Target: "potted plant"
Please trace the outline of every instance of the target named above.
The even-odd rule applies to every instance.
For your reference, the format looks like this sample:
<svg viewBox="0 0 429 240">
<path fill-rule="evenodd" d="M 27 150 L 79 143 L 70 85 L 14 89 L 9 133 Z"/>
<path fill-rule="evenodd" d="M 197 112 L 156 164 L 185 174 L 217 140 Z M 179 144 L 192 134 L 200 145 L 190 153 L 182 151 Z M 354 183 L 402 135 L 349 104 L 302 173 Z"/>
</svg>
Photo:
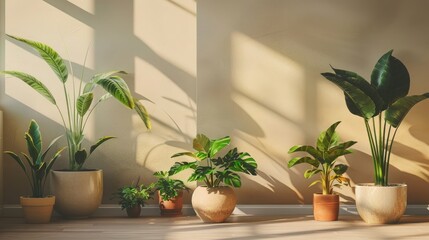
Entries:
<svg viewBox="0 0 429 240">
<path fill-rule="evenodd" d="M 410 79 L 409 74 L 404 64 L 392 55 L 393 49 L 383 55 L 376 64 L 371 75 L 371 83 L 356 73 L 344 70 L 332 68 L 335 73 L 321 73 L 324 77 L 339 87 L 344 92 L 347 107 L 351 113 L 362 118 L 367 132 L 369 141 L 374 168 L 375 184 L 356 184 L 356 203 L 359 214 L 367 223 L 397 223 L 404 212 L 407 204 L 407 184 L 390 184 L 388 181 L 391 152 L 397 131 L 402 121 L 413 106 L 419 102 L 429 97 L 429 93 L 418 95 L 407 96 L 410 86 Z"/>
<path fill-rule="evenodd" d="M 153 185 L 146 186 L 143 184 L 138 184 L 139 181 L 134 185 L 120 187 L 116 193 L 114 193 L 114 197 L 118 198 L 122 210 L 126 210 L 128 217 L 135 218 L 139 217 L 141 213 L 141 209 L 144 205 L 147 200 L 152 198 L 153 190 L 152 192 Z"/>
<path fill-rule="evenodd" d="M 47 154 L 59 137 L 53 140 L 49 145 L 45 151 L 42 151 L 42 137 L 39 126 L 35 120 L 31 120 L 28 130 L 25 134 L 25 138 L 28 150 L 28 154 L 22 153 L 25 160 L 24 162 L 16 153 L 9 151 L 5 151 L 4 153 L 10 156 L 16 161 L 23 171 L 32 189 L 32 196 L 20 196 L 20 202 L 23 210 L 25 221 L 28 223 L 49 223 L 51 218 L 53 208 L 55 201 L 55 196 L 49 195 L 50 196 L 45 196 L 44 192 L 47 176 L 55 162 L 65 148 L 61 148 L 51 157 L 49 161 L 45 161 Z"/>
<path fill-rule="evenodd" d="M 83 146 L 86 125 L 94 110 L 99 104 L 112 97 L 127 107 L 136 111 L 143 121 L 147 129 L 151 127 L 150 120 L 145 108 L 137 99 L 133 97 L 126 83 L 118 74 L 125 74 L 125 71 L 113 71 L 94 75 L 87 83 L 83 85 L 83 78 L 78 84 L 74 77 L 68 82 L 69 73 L 65 62 L 57 52 L 46 44 L 18 37 L 7 35 L 12 39 L 19 41 L 36 50 L 57 76 L 64 90 L 65 106 L 58 104 L 56 99 L 47 87 L 35 77 L 29 74 L 17 71 L 1 71 L 0 73 L 15 77 L 23 81 L 39 93 L 57 108 L 67 137 L 69 166 L 67 170 L 53 171 L 51 184 L 57 199 L 55 208 L 61 215 L 71 218 L 89 217 L 100 205 L 103 193 L 103 181 L 102 170 L 84 168 L 85 163 L 89 156 L 102 144 L 113 137 L 107 136 L 101 138 L 87 150 Z M 101 86 L 106 93 L 95 100 L 94 91 L 97 86 Z M 82 69 L 82 79 L 85 73 Z"/>
<path fill-rule="evenodd" d="M 192 197 L 192 205 L 196 213 L 203 222 L 223 222 L 230 216 L 234 209 L 237 201 L 234 191 L 231 187 L 241 187 L 241 181 L 240 177 L 237 173 L 244 173 L 253 175 L 257 175 L 256 169 L 257 165 L 256 161 L 246 152 L 238 152 L 237 148 L 231 149 L 223 156 L 217 156 L 220 151 L 230 144 L 231 138 L 228 136 L 218 139 L 211 140 L 206 136 L 199 133 L 193 141 L 193 147 L 197 152 L 183 152 L 173 155 L 172 158 L 183 156 L 189 156 L 197 160 L 190 162 L 176 162 L 170 169 L 169 174 L 172 175 L 187 169 L 191 169 L 194 171 L 188 179 L 189 182 L 195 181 L 204 183 L 204 186 L 198 186 L 194 191 Z"/>
<path fill-rule="evenodd" d="M 350 186 L 350 180 L 342 175 L 347 171 L 348 166 L 343 164 L 335 164 L 338 157 L 351 153 L 350 147 L 356 143 L 355 141 L 339 142 L 339 137 L 335 130 L 340 122 L 336 122 L 330 126 L 327 130 L 322 132 L 318 138 L 315 147 L 311 146 L 301 145 L 293 146 L 288 153 L 305 152 L 310 156 L 298 157 L 292 158 L 288 163 L 289 168 L 293 167 L 299 164 L 308 164 L 312 167 L 304 172 L 304 177 L 308 179 L 319 173 L 320 178 L 310 184 L 310 187 L 316 184 L 321 184 L 322 188 L 322 193 L 315 193 L 313 196 L 313 208 L 315 220 L 322 221 L 334 221 L 338 220 L 339 206 L 339 196 L 333 192 L 333 188 L 343 185 Z"/>
<path fill-rule="evenodd" d="M 183 190 L 189 191 L 189 189 L 181 180 L 175 179 L 170 178 L 169 173 L 164 171 L 159 171 L 154 173 L 154 176 L 158 178 L 157 182 L 154 185 L 158 193 L 158 199 L 161 216 L 177 216 L 182 215 L 183 201 Z"/>
</svg>

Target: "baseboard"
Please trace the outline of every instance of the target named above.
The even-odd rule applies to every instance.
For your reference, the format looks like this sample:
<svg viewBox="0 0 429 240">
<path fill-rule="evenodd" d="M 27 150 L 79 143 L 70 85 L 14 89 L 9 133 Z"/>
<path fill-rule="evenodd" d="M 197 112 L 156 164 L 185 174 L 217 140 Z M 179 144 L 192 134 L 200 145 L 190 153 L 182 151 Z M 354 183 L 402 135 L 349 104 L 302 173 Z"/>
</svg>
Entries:
<svg viewBox="0 0 429 240">
<path fill-rule="evenodd" d="M 312 205 L 237 205 L 237 206 L 233 213 L 239 215 L 263 215 L 267 216 L 274 215 L 312 215 Z M 93 216 L 96 217 L 105 217 L 124 216 L 125 213 L 122 211 L 118 205 L 108 204 L 102 204 Z M 408 215 L 429 215 L 429 205 L 408 205 L 405 214 Z M 9 205 L 3 205 L 3 217 L 22 217 L 22 210 L 20 205 Z M 159 216 L 159 209 L 157 205 L 147 205 L 142 210 L 142 216 Z M 340 215 L 356 215 L 357 211 L 355 205 L 340 205 Z M 190 216 L 195 215 L 191 205 L 184 205 L 182 212 L 186 216 Z"/>
</svg>

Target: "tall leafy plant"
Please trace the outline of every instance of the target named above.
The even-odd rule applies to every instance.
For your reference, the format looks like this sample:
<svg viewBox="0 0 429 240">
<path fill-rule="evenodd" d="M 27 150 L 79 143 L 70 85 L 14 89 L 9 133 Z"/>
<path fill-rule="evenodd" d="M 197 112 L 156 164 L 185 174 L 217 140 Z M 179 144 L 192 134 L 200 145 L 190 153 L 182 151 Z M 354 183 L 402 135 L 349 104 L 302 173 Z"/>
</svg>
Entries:
<svg viewBox="0 0 429 240">
<path fill-rule="evenodd" d="M 290 148 L 289 153 L 304 152 L 310 156 L 298 157 L 292 158 L 288 163 L 288 167 L 290 168 L 300 164 L 308 164 L 312 167 L 304 172 L 304 177 L 308 179 L 317 174 L 320 174 L 320 178 L 310 184 L 310 187 L 316 184 L 322 184 L 322 195 L 333 194 L 333 187 L 343 185 L 350 186 L 350 180 L 342 175 L 347 171 L 348 166 L 343 164 L 336 164 L 337 158 L 351 153 L 350 147 L 357 143 L 354 141 L 340 142 L 338 133 L 335 131 L 340 122 L 336 122 L 330 126 L 327 130 L 322 132 L 319 136 L 316 143 L 316 147 L 305 145 L 297 145 Z"/>
<path fill-rule="evenodd" d="M 365 79 L 356 73 L 350 71 L 333 68 L 334 73 L 327 72 L 322 74 L 325 78 L 339 87 L 344 92 L 346 104 L 351 113 L 363 118 L 369 141 L 373 160 L 375 180 L 375 184 L 384 186 L 388 185 L 389 166 L 392 148 L 397 131 L 399 127 L 406 115 L 414 105 L 429 97 L 429 93 L 418 95 L 407 96 L 410 88 L 410 79 L 408 71 L 403 63 L 392 55 L 393 49 L 383 55 L 376 64 L 371 75 L 371 82 L 366 81 Z"/>
<path fill-rule="evenodd" d="M 257 165 L 256 161 L 246 152 L 238 152 L 237 148 L 231 149 L 223 156 L 218 156 L 218 153 L 227 146 L 229 145 L 231 140 L 229 136 L 218 139 L 211 140 L 203 134 L 198 134 L 196 138 L 193 141 L 193 147 L 197 152 L 183 152 L 175 154 L 171 157 L 173 158 L 181 156 L 189 156 L 197 160 L 196 161 L 188 162 L 177 162 L 170 168 L 169 175 L 172 175 L 187 169 L 191 169 L 194 171 L 188 179 L 188 181 L 197 181 L 204 182 L 208 188 L 218 187 L 223 183 L 230 186 L 237 187 L 241 187 L 241 177 L 236 173 L 240 172 L 253 175 L 257 175 L 256 169 Z"/>
<path fill-rule="evenodd" d="M 69 153 L 69 170 L 78 170 L 82 169 L 87 158 L 102 144 L 113 137 L 107 136 L 101 138 L 87 150 L 82 145 L 84 138 L 84 130 L 89 119 L 94 110 L 99 104 L 112 97 L 117 100 L 125 106 L 136 111 L 148 129 L 151 128 L 150 120 L 147 112 L 145 108 L 137 99 L 133 97 L 126 82 L 116 74 L 127 74 L 123 71 L 113 71 L 94 75 L 86 84 L 83 84 L 84 69 L 82 70 L 81 81 L 77 84 L 74 78 L 71 80 L 71 84 L 66 84 L 69 78 L 69 72 L 63 59 L 56 51 L 46 44 L 14 36 L 8 35 L 7 36 L 24 44 L 36 50 L 43 59 L 50 67 L 58 78 L 63 87 L 66 106 L 62 109 L 49 89 L 40 81 L 35 77 L 29 74 L 18 71 L 1 71 L 0 73 L 12 76 L 21 80 L 43 96 L 56 107 L 61 117 L 64 128 L 66 133 Z M 95 100 L 94 91 L 97 86 L 102 87 L 106 93 L 99 98 Z"/>
<path fill-rule="evenodd" d="M 4 153 L 8 155 L 17 162 L 17 163 L 21 168 L 26 176 L 28 180 L 32 190 L 32 197 L 36 198 L 40 198 L 44 197 L 44 191 L 46 182 L 46 178 L 49 172 L 65 147 L 60 149 L 53 155 L 49 161 L 45 161 L 48 153 L 54 144 L 60 137 L 58 137 L 50 143 L 45 151 L 43 151 L 42 138 L 39 126 L 35 120 L 31 120 L 28 130 L 25 134 L 25 138 L 28 150 L 28 154 L 22 152 L 23 159 L 15 153 L 11 151 L 5 151 Z"/>
</svg>

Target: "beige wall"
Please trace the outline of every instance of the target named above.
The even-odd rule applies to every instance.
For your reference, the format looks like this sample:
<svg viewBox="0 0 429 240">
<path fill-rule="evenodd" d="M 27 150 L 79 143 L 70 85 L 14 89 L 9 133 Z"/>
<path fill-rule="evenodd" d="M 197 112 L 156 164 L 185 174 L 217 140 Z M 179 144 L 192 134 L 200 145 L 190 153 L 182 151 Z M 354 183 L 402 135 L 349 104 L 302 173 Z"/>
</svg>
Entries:
<svg viewBox="0 0 429 240">
<path fill-rule="evenodd" d="M 244 186 L 237 190 L 240 203 L 310 203 L 312 194 L 317 188 L 307 189 L 309 181 L 302 178 L 304 168 L 286 169 L 287 151 L 294 144 L 313 144 L 318 133 L 337 120 L 343 121 L 339 128 L 343 140 L 359 140 L 354 154 L 342 160 L 351 166 L 349 173 L 354 182 L 372 182 L 372 169 L 368 145 L 361 120 L 349 114 L 344 104 L 342 93 L 334 86 L 321 78 L 319 72 L 329 71 L 329 64 L 358 72 L 367 77 L 379 56 L 391 48 L 395 49 L 394 54 L 406 64 L 412 76 L 411 93 L 421 93 L 422 89 L 429 89 L 425 74 L 428 63 L 429 17 L 425 12 L 429 4 L 423 1 L 343 1 L 217 0 L 149 0 L 122 1 L 84 0 L 64 1 L 48 0 L 42 1 L 6 0 L 6 32 L 48 43 L 73 62 L 74 69 L 79 73 L 87 46 L 91 44 L 87 69 L 92 73 L 115 69 L 123 69 L 130 73 L 126 79 L 136 93 L 158 102 L 155 106 L 147 104 L 154 121 L 153 131 L 147 132 L 134 114 L 112 101 L 100 107 L 87 130 L 87 140 L 92 142 L 102 135 L 114 135 L 120 138 L 101 147 L 99 152 L 89 161 L 88 167 L 101 168 L 105 171 L 105 203 L 109 203 L 110 192 L 142 175 L 144 182 L 152 181 L 151 175 L 153 171 L 165 169 L 174 162 L 168 157 L 182 148 L 189 148 L 191 139 L 197 131 L 213 137 L 232 136 L 233 142 L 240 150 L 250 152 L 259 163 L 259 177 L 243 176 Z M 429 181 L 429 141 L 426 115 L 429 102 L 418 105 L 412 110 L 398 133 L 391 167 L 391 181 L 409 183 L 409 204 L 428 204 L 429 192 L 425 190 Z M 19 81 L 7 79 L 0 103 L 5 117 L 5 149 L 19 151 L 25 150 L 22 136 L 30 118 L 38 119 L 47 140 L 61 134 L 61 126 L 55 108 Z M 61 89 L 46 64 L 21 45 L 7 40 L 5 45 L 6 55 L 6 68 L 28 71 L 40 77 L 59 97 Z M 4 195 L 5 203 L 17 203 L 18 196 L 28 191 L 22 175 L 11 161 L 5 160 Z M 343 189 L 343 200 L 351 201 L 354 197 L 351 189 Z M 63 158 L 57 168 L 65 167 L 66 158 Z M 167 113 L 178 123 L 180 131 L 171 120 Z"/>
</svg>

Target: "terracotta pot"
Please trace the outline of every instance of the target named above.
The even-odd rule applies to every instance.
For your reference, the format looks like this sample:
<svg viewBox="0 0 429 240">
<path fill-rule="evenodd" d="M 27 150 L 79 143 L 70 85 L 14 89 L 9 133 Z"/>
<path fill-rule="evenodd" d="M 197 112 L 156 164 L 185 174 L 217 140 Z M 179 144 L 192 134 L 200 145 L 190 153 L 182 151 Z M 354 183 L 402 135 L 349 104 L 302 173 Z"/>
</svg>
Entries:
<svg viewBox="0 0 429 240">
<path fill-rule="evenodd" d="M 230 216 L 234 209 L 236 205 L 237 200 L 234 191 L 231 187 L 225 186 L 218 187 L 214 188 L 210 188 L 199 186 L 194 190 L 192 197 L 192 206 L 196 213 L 203 222 L 210 223 L 216 223 L 223 222 Z"/>
<path fill-rule="evenodd" d="M 133 218 L 135 218 L 140 217 L 141 211 L 141 206 L 139 205 L 137 205 L 131 208 L 127 208 L 126 210 L 128 217 Z"/>
<path fill-rule="evenodd" d="M 55 205 L 55 196 L 50 196 L 42 198 L 20 197 L 20 202 L 23 209 L 23 212 L 26 223 L 34 223 L 38 224 L 45 223 L 49 223 L 51 219 L 54 203 Z"/>
<path fill-rule="evenodd" d="M 103 192 L 103 174 L 102 170 L 86 170 L 84 171 L 52 171 L 51 186 L 53 192 L 57 199 L 55 206 L 55 211 L 67 218 L 86 218 L 93 214 L 98 208 L 101 203 Z"/>
<path fill-rule="evenodd" d="M 407 184 L 394 184 L 387 186 L 376 186 L 373 184 L 357 184 L 355 189 L 356 201 L 356 206 L 359 214 L 366 223 L 372 224 L 376 224 L 397 223 L 405 212 L 407 204 Z"/>
<path fill-rule="evenodd" d="M 180 191 L 178 196 L 172 199 L 168 200 L 162 200 L 162 199 L 158 190 L 159 207 L 161 212 L 161 216 L 178 216 L 182 215 L 183 201 L 183 191 Z"/>
<path fill-rule="evenodd" d="M 313 196 L 313 208 L 314 216 L 315 220 L 320 221 L 334 221 L 338 220 L 339 206 L 339 196 L 335 194 L 324 195 L 315 193 Z"/>
</svg>

